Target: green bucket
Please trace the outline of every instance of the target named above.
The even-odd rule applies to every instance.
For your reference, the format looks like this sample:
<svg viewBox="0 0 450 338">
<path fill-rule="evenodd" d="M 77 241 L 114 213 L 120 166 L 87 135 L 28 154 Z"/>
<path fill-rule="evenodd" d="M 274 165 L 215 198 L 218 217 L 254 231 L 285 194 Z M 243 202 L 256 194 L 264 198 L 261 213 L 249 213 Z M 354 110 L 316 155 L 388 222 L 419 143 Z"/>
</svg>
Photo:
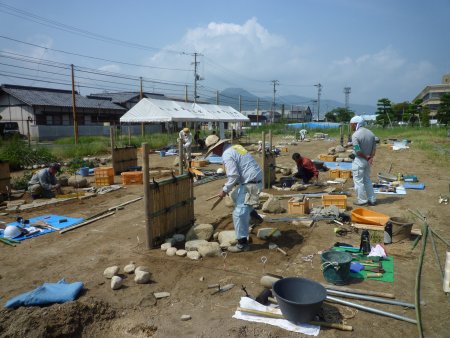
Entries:
<svg viewBox="0 0 450 338">
<path fill-rule="evenodd" d="M 352 255 L 346 252 L 334 251 L 326 251 L 321 254 L 323 275 L 326 281 L 333 284 L 338 285 L 342 285 L 346 284 L 350 276 L 350 264 L 352 260 Z"/>
</svg>

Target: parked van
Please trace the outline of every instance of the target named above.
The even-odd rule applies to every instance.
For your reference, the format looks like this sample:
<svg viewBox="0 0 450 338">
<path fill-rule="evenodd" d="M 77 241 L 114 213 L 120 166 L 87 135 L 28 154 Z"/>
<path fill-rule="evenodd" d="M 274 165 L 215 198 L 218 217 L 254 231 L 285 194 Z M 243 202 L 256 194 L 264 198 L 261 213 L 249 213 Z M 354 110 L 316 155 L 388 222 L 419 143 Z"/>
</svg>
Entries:
<svg viewBox="0 0 450 338">
<path fill-rule="evenodd" d="M 0 122 L 0 137 L 5 139 L 6 138 L 10 138 L 16 135 L 20 136 L 19 127 L 17 122 Z"/>
</svg>

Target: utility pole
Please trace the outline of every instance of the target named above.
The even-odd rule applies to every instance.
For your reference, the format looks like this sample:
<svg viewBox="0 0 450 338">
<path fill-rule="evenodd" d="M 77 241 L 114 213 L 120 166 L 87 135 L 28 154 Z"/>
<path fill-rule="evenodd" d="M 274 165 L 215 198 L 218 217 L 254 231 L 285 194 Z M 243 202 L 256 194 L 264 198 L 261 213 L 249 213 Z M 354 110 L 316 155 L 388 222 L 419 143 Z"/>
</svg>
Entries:
<svg viewBox="0 0 450 338">
<path fill-rule="evenodd" d="M 319 82 L 317 85 L 313 85 L 316 86 L 318 88 L 318 92 L 317 107 L 317 122 L 319 122 L 320 118 L 320 100 L 322 88 L 322 86 Z"/>
<path fill-rule="evenodd" d="M 143 98 L 143 81 L 141 76 L 140 78 L 140 100 L 144 99 Z M 143 138 L 145 135 L 145 126 L 144 122 L 141 122 L 141 134 Z"/>
<path fill-rule="evenodd" d="M 198 64 L 201 62 L 197 62 L 197 56 L 202 56 L 202 54 L 195 52 L 194 55 L 194 63 L 193 61 L 194 69 L 194 102 L 195 104 L 198 97 L 197 92 L 197 81 L 203 80 L 204 79 L 200 77 L 197 72 Z"/>
<path fill-rule="evenodd" d="M 220 105 L 220 95 L 218 89 L 216 92 L 216 105 Z"/>
<path fill-rule="evenodd" d="M 256 109 L 256 123 L 257 121 L 256 127 L 259 127 L 259 107 L 260 109 L 259 104 L 259 97 L 257 98 Z"/>
<path fill-rule="evenodd" d="M 240 94 L 239 97 L 239 112 L 242 112 L 242 98 Z"/>
<path fill-rule="evenodd" d="M 75 144 L 78 144 L 78 123 L 77 119 L 76 102 L 75 90 L 74 75 L 74 66 L 75 65 L 71 64 L 71 70 L 72 90 L 72 106 L 73 114 L 74 132 L 74 136 Z"/>
<path fill-rule="evenodd" d="M 274 122 L 274 111 L 276 108 L 276 103 L 275 99 L 276 93 L 276 85 L 279 85 L 279 81 L 277 80 L 272 80 L 273 88 L 273 97 L 271 113 L 271 122 Z"/>
<path fill-rule="evenodd" d="M 351 92 L 351 87 L 346 87 L 344 88 L 345 100 L 345 109 L 348 114 L 349 108 L 349 96 Z"/>
<path fill-rule="evenodd" d="M 188 102 L 188 87 L 189 86 L 185 85 L 185 102 Z"/>
</svg>

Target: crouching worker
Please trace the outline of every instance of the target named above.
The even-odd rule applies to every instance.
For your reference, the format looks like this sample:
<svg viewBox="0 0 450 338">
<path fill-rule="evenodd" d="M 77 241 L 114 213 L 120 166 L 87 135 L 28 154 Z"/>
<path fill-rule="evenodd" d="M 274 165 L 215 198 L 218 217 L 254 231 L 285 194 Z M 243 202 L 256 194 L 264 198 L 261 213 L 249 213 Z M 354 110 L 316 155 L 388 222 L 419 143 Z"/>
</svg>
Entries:
<svg viewBox="0 0 450 338">
<path fill-rule="evenodd" d="M 262 189 L 262 171 L 259 165 L 246 149 L 240 145 L 230 145 L 227 140 L 221 140 L 215 135 L 210 135 L 206 140 L 205 145 L 209 147 L 206 156 L 211 152 L 218 156 L 222 156 L 228 179 L 219 195 L 222 198 L 232 191 L 233 187 L 238 185 L 231 196 L 234 202 L 233 218 L 233 222 L 238 243 L 234 246 L 227 247 L 229 252 L 239 252 L 251 250 L 248 242 L 250 218 L 252 212 L 257 214 L 253 208 L 259 204 L 259 194 Z"/>
<path fill-rule="evenodd" d="M 318 181 L 318 177 L 319 173 L 313 162 L 309 159 L 305 157 L 302 157 L 299 153 L 295 153 L 292 155 L 292 159 L 296 162 L 297 168 L 297 173 L 293 176 L 300 179 L 302 179 L 304 184 L 308 184 L 312 180 L 316 182 Z"/>
<path fill-rule="evenodd" d="M 60 164 L 54 163 L 47 168 L 42 169 L 35 173 L 32 177 L 28 184 L 28 189 L 32 196 L 32 198 L 50 198 L 55 197 L 55 193 L 61 193 L 61 188 L 56 179 L 56 174 L 60 169 Z"/>
</svg>

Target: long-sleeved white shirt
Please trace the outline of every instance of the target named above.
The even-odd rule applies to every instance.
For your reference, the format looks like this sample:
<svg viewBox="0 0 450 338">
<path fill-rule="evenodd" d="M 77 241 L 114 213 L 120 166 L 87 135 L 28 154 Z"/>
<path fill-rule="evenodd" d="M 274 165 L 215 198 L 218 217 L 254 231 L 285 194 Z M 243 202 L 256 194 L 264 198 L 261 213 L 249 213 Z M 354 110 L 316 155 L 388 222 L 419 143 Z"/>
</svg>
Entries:
<svg viewBox="0 0 450 338">
<path fill-rule="evenodd" d="M 192 142 L 193 138 L 191 133 L 185 133 L 182 129 L 179 133 L 179 137 L 183 142 L 183 146 L 184 148 L 188 148 L 191 147 Z"/>
<path fill-rule="evenodd" d="M 223 192 L 229 193 L 236 184 L 256 183 L 262 181 L 263 174 L 262 170 L 258 164 L 248 151 L 240 145 L 227 145 L 225 150 L 222 156 L 226 171 L 227 177 L 228 179 L 223 188 Z"/>
</svg>

